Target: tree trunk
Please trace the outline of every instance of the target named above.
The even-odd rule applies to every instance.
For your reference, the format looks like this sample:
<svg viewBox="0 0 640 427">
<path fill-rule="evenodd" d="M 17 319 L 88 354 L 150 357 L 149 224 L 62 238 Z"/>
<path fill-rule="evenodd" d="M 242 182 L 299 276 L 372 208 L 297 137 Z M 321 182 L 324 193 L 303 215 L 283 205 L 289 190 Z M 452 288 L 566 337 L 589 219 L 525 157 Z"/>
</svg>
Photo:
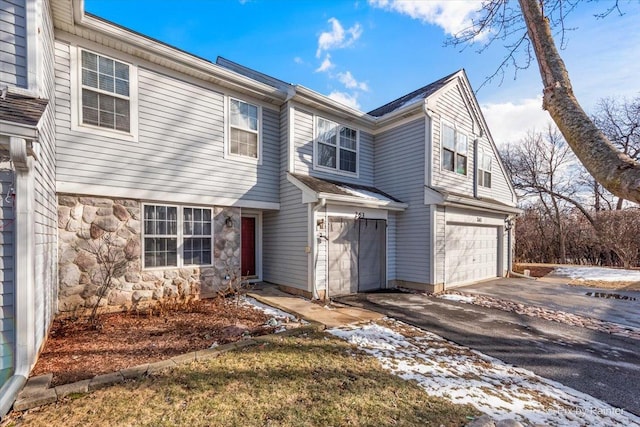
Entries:
<svg viewBox="0 0 640 427">
<path fill-rule="evenodd" d="M 548 111 L 569 145 L 591 175 L 614 195 L 640 204 L 640 164 L 618 150 L 594 124 L 575 98 L 565 65 L 556 48 L 548 20 L 543 15 L 539 0 L 518 0 L 537 59 L 544 88 L 543 95 L 543 108 Z"/>
</svg>

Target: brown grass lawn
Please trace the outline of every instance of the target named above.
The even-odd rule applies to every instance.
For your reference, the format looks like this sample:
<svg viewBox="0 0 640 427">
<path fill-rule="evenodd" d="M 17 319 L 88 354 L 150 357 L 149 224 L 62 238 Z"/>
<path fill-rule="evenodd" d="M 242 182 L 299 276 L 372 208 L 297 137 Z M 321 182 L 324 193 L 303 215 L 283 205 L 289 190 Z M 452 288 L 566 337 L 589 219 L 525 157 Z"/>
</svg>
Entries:
<svg viewBox="0 0 640 427">
<path fill-rule="evenodd" d="M 414 383 L 405 381 L 384 370 L 376 359 L 365 355 L 346 342 L 322 333 L 313 333 L 294 337 L 270 336 L 267 341 L 255 346 L 238 349 L 211 360 L 196 362 L 164 371 L 160 374 L 120 384 L 86 395 L 72 397 L 58 403 L 20 414 L 12 414 L 4 425 L 43 426 L 277 426 L 461 426 L 480 413 L 469 405 L 456 405 L 444 399 L 429 396 Z"/>
</svg>

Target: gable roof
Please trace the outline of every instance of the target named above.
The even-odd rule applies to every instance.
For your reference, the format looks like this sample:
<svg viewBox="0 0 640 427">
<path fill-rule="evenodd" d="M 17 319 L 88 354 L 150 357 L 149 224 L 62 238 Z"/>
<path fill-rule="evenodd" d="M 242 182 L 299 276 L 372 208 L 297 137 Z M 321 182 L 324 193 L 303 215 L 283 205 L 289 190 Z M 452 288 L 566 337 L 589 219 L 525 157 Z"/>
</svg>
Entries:
<svg viewBox="0 0 640 427">
<path fill-rule="evenodd" d="M 437 91 L 445 85 L 458 74 L 463 70 L 458 70 L 427 85 L 386 104 L 371 111 L 368 114 L 375 117 L 380 117 L 406 106 L 414 103 L 423 100 Z"/>
</svg>

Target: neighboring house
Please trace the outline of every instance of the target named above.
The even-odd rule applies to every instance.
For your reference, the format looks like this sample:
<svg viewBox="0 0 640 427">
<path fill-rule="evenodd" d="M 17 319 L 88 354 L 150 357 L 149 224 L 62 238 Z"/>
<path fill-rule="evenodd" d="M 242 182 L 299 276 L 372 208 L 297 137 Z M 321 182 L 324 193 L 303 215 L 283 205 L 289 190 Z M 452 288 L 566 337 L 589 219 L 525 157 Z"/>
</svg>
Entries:
<svg viewBox="0 0 640 427">
<path fill-rule="evenodd" d="M 0 267 L 0 415 L 5 414 L 11 406 L 16 393 L 20 390 L 36 360 L 57 306 L 57 213 L 55 183 L 55 106 L 53 52 L 54 32 L 49 2 L 45 0 L 7 0 L 0 2 L 0 188 Z"/>
<path fill-rule="evenodd" d="M 7 97 L 0 102 L 4 169 L 0 172 L 3 209 L 2 246 L 2 383 L 1 413 L 5 412 L 17 383 L 6 380 L 13 375 L 22 381 L 34 363 L 53 314 L 97 304 L 96 291 L 103 281 L 94 246 L 106 237 L 121 251 L 127 267 L 103 303 L 107 309 L 142 304 L 181 292 L 195 292 L 207 297 L 242 276 L 278 284 L 285 290 L 318 299 L 397 286 L 436 291 L 477 280 L 503 276 L 510 267 L 512 243 L 511 218 L 517 213 L 516 198 L 464 71 L 458 71 L 369 113 L 357 111 L 301 86 L 288 84 L 220 57 L 213 63 L 86 13 L 81 0 L 14 0 L 3 2 L 1 20 L 8 23 L 10 43 L 2 45 L 2 83 L 9 86 Z"/>
</svg>

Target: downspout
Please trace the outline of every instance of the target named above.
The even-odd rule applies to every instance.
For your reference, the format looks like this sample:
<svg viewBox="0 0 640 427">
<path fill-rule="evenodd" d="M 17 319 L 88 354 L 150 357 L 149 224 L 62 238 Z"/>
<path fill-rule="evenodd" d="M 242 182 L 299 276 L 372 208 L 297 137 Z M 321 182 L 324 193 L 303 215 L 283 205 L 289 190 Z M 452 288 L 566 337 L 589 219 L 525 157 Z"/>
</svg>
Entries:
<svg viewBox="0 0 640 427">
<path fill-rule="evenodd" d="M 15 292 L 15 341 L 16 345 L 14 374 L 0 390 L 0 418 L 8 412 L 19 392 L 25 384 L 30 372 L 32 360 L 34 356 L 34 307 L 33 282 L 34 278 L 33 267 L 33 231 L 32 210 L 33 183 L 30 171 L 33 167 L 33 159 L 27 156 L 27 143 L 25 139 L 11 136 L 9 141 L 10 157 L 15 169 L 15 216 L 14 220 L 15 274 L 14 282 Z"/>
<path fill-rule="evenodd" d="M 479 154 L 478 150 L 479 144 L 478 138 L 475 138 L 473 148 L 474 152 L 473 183 L 473 197 L 478 199 L 478 180 L 479 164 L 478 166 L 479 158 Z"/>
<path fill-rule="evenodd" d="M 427 128 L 425 133 L 427 133 L 425 142 L 428 142 L 427 149 L 427 154 L 425 160 L 425 184 L 428 188 L 432 186 L 433 178 L 433 122 L 434 122 L 433 118 L 434 112 L 430 109 L 429 109 L 427 104 L 425 101 L 424 107 L 424 111 L 426 115 L 429 119 L 429 125 Z"/>
<path fill-rule="evenodd" d="M 312 293 L 313 299 L 318 300 L 319 296 L 317 288 L 316 268 L 318 259 L 318 239 L 316 235 L 316 214 L 318 211 L 326 206 L 326 198 L 320 198 L 311 211 L 310 219 L 309 236 L 311 240 L 310 244 L 311 250 L 311 266 L 310 271 L 311 277 Z M 326 286 L 325 293 L 325 299 L 328 299 L 328 286 Z"/>
<path fill-rule="evenodd" d="M 426 128 L 425 133 L 426 133 L 425 137 L 427 146 L 425 162 L 425 187 L 432 187 L 433 175 L 433 143 L 433 124 L 434 120 L 433 118 L 434 112 L 428 108 L 426 101 L 424 107 L 424 111 L 429 120 L 429 124 Z M 436 282 L 436 264 L 437 260 L 436 253 L 437 223 L 437 207 L 432 204 L 429 208 L 430 221 L 429 258 L 430 267 L 429 270 L 429 283 L 435 286 Z"/>
</svg>

